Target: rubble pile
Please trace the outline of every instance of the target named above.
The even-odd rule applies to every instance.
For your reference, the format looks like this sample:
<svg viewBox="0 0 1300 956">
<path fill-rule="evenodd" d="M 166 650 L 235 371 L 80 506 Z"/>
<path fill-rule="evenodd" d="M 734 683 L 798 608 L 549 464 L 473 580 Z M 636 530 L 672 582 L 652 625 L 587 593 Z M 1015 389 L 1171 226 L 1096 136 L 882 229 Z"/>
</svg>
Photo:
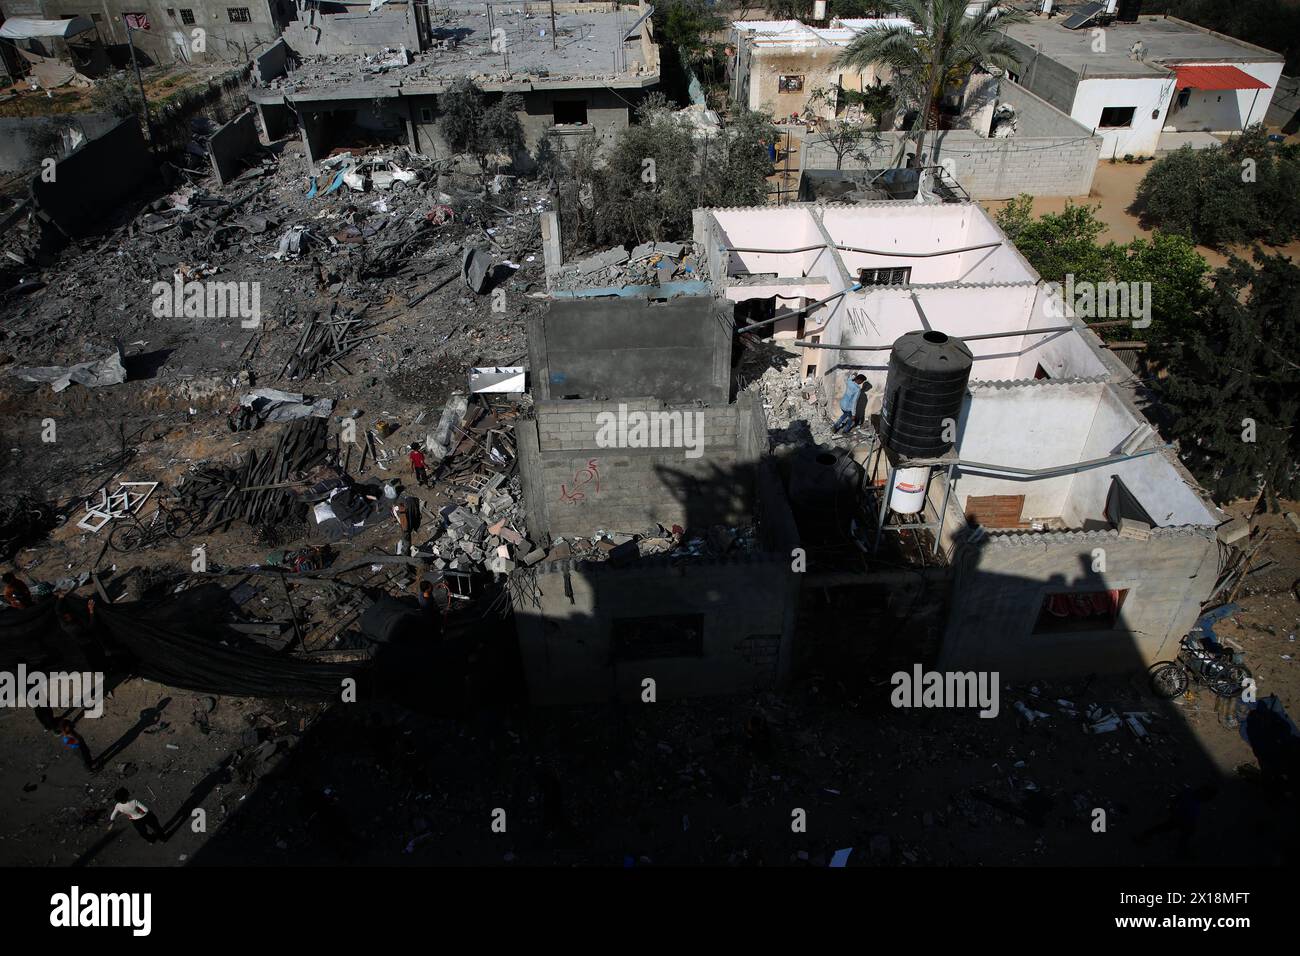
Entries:
<svg viewBox="0 0 1300 956">
<path fill-rule="evenodd" d="M 815 380 L 801 378 L 797 356 L 789 356 L 790 360 L 781 365 L 771 364 L 756 378 L 745 385 L 746 390 L 757 390 L 761 396 L 771 438 L 775 445 L 831 444 L 839 437 L 830 430 L 834 422 L 827 416 L 821 400 L 821 391 Z"/>
<path fill-rule="evenodd" d="M 443 522 L 431 538 L 412 553 L 431 557 L 434 569 L 462 571 L 483 570 L 507 575 L 521 564 L 535 564 L 544 555 L 527 539 L 523 508 L 518 504 L 523 493 L 517 475 L 507 483 L 482 495 L 472 496 L 468 504 L 446 506 L 440 516 Z"/>
<path fill-rule="evenodd" d="M 675 282 L 708 282 L 706 256 L 691 243 L 649 242 L 634 247 L 630 252 L 624 247 L 615 247 L 575 262 L 567 263 L 552 278 L 552 288 L 558 290 L 576 290 L 594 288 L 637 286 L 659 286 Z"/>
<path fill-rule="evenodd" d="M 547 561 L 571 560 L 582 562 L 608 562 L 619 564 L 640 558 L 665 555 L 674 559 L 703 558 L 716 559 L 760 552 L 761 546 L 755 525 L 736 528 L 724 525 L 712 525 L 706 533 L 687 537 L 684 529 L 678 524 L 666 529 L 660 524 L 638 533 L 612 532 L 600 530 L 590 537 L 556 538 L 546 556 Z"/>
</svg>

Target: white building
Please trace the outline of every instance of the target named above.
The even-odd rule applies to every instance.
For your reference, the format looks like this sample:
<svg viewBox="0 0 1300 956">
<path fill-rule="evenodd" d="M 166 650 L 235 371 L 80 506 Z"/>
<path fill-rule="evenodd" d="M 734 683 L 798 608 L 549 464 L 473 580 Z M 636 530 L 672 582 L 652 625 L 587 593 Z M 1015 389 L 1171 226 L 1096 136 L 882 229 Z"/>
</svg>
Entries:
<svg viewBox="0 0 1300 956">
<path fill-rule="evenodd" d="M 762 328 L 798 353 L 802 372 L 819 386 L 825 416 L 834 419 L 844 378 L 862 372 L 869 382 L 867 416 L 879 413 L 893 343 L 908 331 L 962 339 L 973 357 L 970 378 L 956 423 L 952 456 L 925 471 L 914 528 L 930 528 L 935 548 L 951 570 L 951 605 L 940 660 L 947 669 L 988 668 L 1016 677 L 1139 669 L 1174 649 L 1216 584 L 1220 514 L 1128 397 L 1128 371 L 1102 346 L 1097 334 L 1064 308 L 1060 289 L 1046 285 L 979 205 L 969 202 L 930 203 L 885 201 L 851 205 L 815 205 L 697 210 L 694 239 L 706 250 L 716 293 L 744 306 L 738 316 L 765 305 L 777 321 Z M 879 455 L 867 459 L 864 479 L 873 488 L 892 489 L 910 463 Z"/>
<path fill-rule="evenodd" d="M 1019 47 L 1021 68 L 1012 78 L 1105 139 L 1101 157 L 1148 156 L 1187 143 L 1210 145 L 1212 133 L 1234 133 L 1263 120 L 1282 72 L 1284 56 L 1171 17 L 1139 17 L 1135 23 L 1111 22 L 1103 28 L 1087 22 L 1074 29 L 1066 27 L 1067 15 L 1049 19 L 1042 17 L 1006 28 L 1007 36 Z"/>
</svg>

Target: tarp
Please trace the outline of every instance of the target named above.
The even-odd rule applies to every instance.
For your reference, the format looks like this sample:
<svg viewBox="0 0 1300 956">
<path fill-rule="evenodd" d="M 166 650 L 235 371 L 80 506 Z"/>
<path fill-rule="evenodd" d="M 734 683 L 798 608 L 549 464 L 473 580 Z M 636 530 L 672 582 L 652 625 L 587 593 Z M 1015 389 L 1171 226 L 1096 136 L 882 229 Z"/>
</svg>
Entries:
<svg viewBox="0 0 1300 956">
<path fill-rule="evenodd" d="M 93 22 L 89 17 L 77 16 L 66 20 L 52 20 L 21 18 L 7 19 L 0 27 L 0 37 L 13 40 L 39 38 L 67 38 L 96 29 Z"/>
<path fill-rule="evenodd" d="M 25 381 L 41 383 L 50 382 L 54 392 L 60 392 L 73 383 L 92 388 L 120 384 L 126 381 L 127 377 L 121 345 L 117 343 L 115 353 L 103 359 L 65 367 L 59 366 L 15 369 L 12 374 Z"/>
<path fill-rule="evenodd" d="M 1206 91 L 1268 89 L 1267 84 L 1251 76 L 1235 66 L 1223 65 L 1213 66 L 1178 66 L 1174 68 L 1177 76 L 1177 85 L 1179 89 L 1189 88 Z"/>
</svg>

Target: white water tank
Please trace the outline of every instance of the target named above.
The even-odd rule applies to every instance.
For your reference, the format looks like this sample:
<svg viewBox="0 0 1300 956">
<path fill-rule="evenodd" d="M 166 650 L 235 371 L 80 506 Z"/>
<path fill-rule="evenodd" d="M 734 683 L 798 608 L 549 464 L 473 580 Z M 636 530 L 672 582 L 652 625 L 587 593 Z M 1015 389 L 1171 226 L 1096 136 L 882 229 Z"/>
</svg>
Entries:
<svg viewBox="0 0 1300 956">
<path fill-rule="evenodd" d="M 899 514 L 914 514 L 922 511 L 926 494 L 926 490 L 930 469 L 927 467 L 903 468 L 895 472 L 889 502 L 889 508 Z"/>
</svg>

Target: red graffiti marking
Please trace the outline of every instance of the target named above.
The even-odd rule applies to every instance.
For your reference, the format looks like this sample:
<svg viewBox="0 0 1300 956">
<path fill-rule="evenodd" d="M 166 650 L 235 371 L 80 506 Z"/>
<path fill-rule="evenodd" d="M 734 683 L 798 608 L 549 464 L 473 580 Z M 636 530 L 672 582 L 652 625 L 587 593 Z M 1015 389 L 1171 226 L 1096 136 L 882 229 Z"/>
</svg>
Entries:
<svg viewBox="0 0 1300 956">
<path fill-rule="evenodd" d="M 564 502 L 575 503 L 586 500 L 586 493 L 581 490 L 583 486 L 594 483 L 593 494 L 598 494 L 600 490 L 600 478 L 598 466 L 598 459 L 589 459 L 586 466 L 576 471 L 573 478 L 573 487 L 570 491 L 568 484 L 562 484 L 561 489 L 560 501 Z"/>
</svg>

